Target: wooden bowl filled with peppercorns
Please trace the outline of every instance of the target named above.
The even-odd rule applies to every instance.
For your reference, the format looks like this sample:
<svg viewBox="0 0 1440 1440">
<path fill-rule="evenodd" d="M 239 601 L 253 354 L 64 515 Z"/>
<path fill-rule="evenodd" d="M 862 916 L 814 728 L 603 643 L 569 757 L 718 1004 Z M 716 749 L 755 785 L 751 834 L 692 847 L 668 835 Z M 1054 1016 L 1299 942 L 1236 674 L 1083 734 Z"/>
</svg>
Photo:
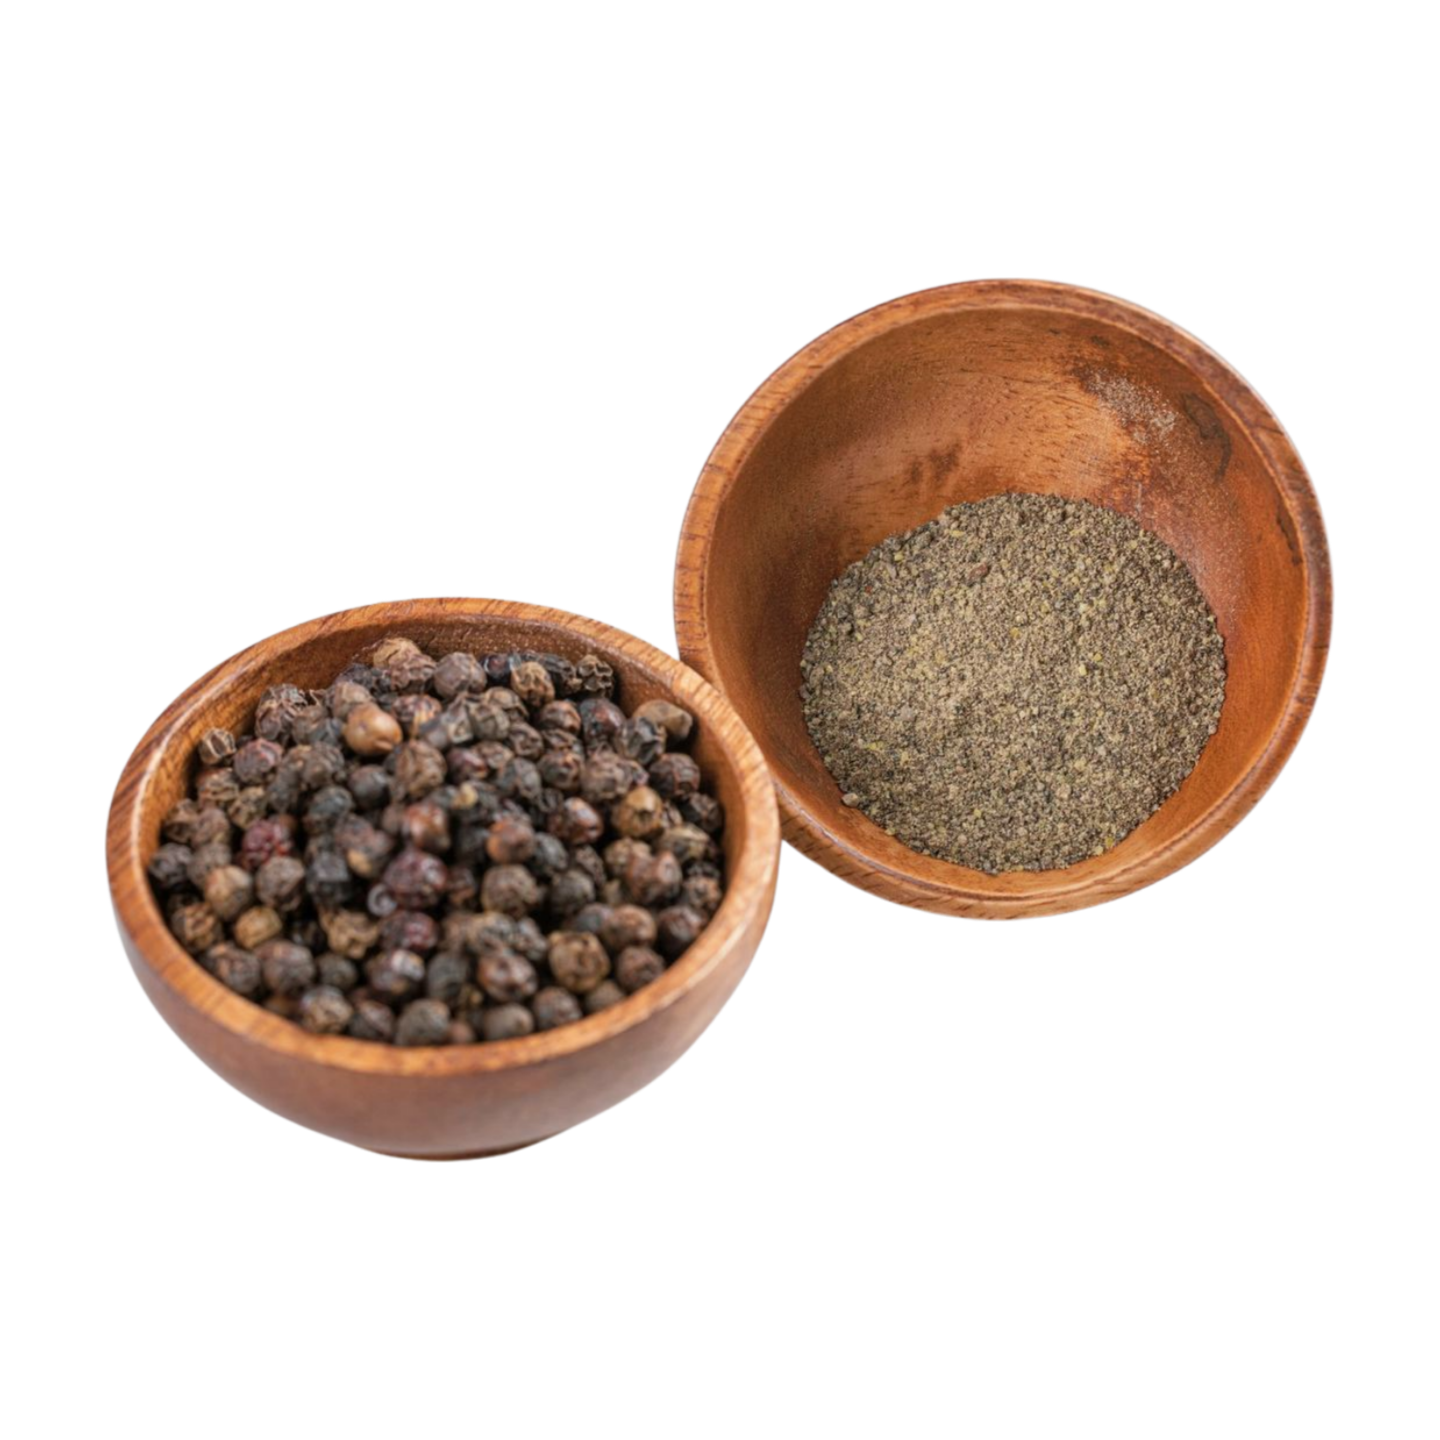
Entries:
<svg viewBox="0 0 1440 1440">
<path fill-rule="evenodd" d="M 134 971 L 163 1017 L 200 1058 L 249 1097 L 298 1123 L 372 1150 L 423 1159 L 498 1154 L 553 1135 L 602 1111 L 654 1079 L 689 1047 L 726 1001 L 748 966 L 771 911 L 780 837 L 773 790 L 759 750 L 725 699 L 682 663 L 602 623 L 522 603 L 444 599 L 374 605 L 314 620 L 254 645 L 195 683 L 156 721 L 127 764 L 111 806 L 107 853 L 116 916 Z"/>
</svg>

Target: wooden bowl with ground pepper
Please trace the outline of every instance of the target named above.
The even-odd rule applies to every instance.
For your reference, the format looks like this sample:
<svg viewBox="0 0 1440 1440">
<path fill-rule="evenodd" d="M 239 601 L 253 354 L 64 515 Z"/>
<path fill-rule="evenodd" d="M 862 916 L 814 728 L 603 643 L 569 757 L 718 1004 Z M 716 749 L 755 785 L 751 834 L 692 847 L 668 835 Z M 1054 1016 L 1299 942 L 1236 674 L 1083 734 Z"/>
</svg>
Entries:
<svg viewBox="0 0 1440 1440">
<path fill-rule="evenodd" d="M 204 1062 L 251 1098 L 295 1122 L 369 1149 L 414 1158 L 456 1158 L 501 1153 L 544 1139 L 603 1111 L 653 1080 L 681 1055 L 708 1025 L 744 975 L 768 920 L 776 877 L 780 827 L 772 787 L 758 748 L 723 697 L 686 666 L 636 638 L 592 620 L 521 603 L 441 598 L 375 605 L 317 619 L 254 645 L 197 681 L 160 716 L 132 755 L 117 786 L 109 819 L 107 854 L 113 901 L 125 949 L 146 993 L 173 1029 Z M 208 762 L 217 737 L 249 734 L 261 708 L 291 686 L 334 695 L 341 672 L 396 642 L 410 642 L 435 656 L 542 656 L 589 662 L 614 677 L 616 698 L 629 710 L 675 707 L 694 719 L 684 745 L 724 817 L 714 864 L 724 875 L 724 892 L 706 925 L 663 971 L 584 1017 L 574 998 L 556 989 L 533 996 L 537 1032 L 502 1039 L 466 1034 L 467 1043 L 437 1043 L 396 1033 L 397 1044 L 302 1028 L 276 974 L 271 1011 L 227 986 L 176 938 L 177 915 L 168 917 L 153 883 L 164 828 Z M 328 1000 L 342 1018 L 348 1007 L 328 981 L 310 993 L 321 1013 L 297 1017 L 320 1023 Z M 283 971 L 297 946 L 278 940 L 266 964 Z M 547 995 L 570 1008 L 551 1029 L 540 1010 Z M 578 955 L 604 955 L 593 936 L 571 937 Z M 480 999 L 483 1014 L 521 1009 Z M 421 999 L 411 1005 L 417 1023 L 435 1002 Z M 213 949 L 233 958 L 243 948 L 227 941 Z M 492 866 L 515 879 L 520 866 Z"/>
<path fill-rule="evenodd" d="M 776 781 L 786 838 L 839 876 L 882 897 L 942 913 L 999 918 L 1062 912 L 1116 898 L 1167 875 L 1205 851 L 1250 811 L 1290 754 L 1314 704 L 1328 648 L 1332 581 L 1317 498 L 1291 442 L 1259 397 L 1224 361 L 1170 322 L 1115 297 L 1048 282 L 986 281 L 944 287 L 897 299 L 836 326 L 783 364 L 742 407 L 713 450 L 692 496 L 678 551 L 674 605 L 681 656 L 725 693 L 765 753 Z M 1073 532 L 1093 548 L 1087 554 L 1057 542 Z M 1151 672 L 1134 649 L 1155 639 Z M 1125 595 L 1104 612 L 1118 570 Z"/>
</svg>

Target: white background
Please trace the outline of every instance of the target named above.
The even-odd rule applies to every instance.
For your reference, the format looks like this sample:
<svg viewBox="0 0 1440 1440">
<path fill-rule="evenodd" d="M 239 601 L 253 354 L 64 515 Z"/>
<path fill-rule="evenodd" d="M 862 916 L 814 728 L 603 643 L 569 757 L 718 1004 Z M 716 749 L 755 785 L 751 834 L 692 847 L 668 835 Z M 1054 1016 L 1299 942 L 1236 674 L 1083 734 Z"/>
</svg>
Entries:
<svg viewBox="0 0 1440 1440">
<path fill-rule="evenodd" d="M 5 490 L 5 1284 L 8 1430 L 19 1436 L 414 1434 L 1433 1437 L 1440 1431 L 1435 862 L 1435 357 L 1432 79 L 1400 6 L 912 6 L 10 5 L 0 31 L 0 440 Z M 1333 658 L 1312 726 L 1262 806 L 1211 854 L 1142 894 L 1068 918 L 995 925 L 911 913 L 851 890 L 787 848 L 773 921 L 747 982 L 695 1049 L 648 1091 L 568 1135 L 502 1160 L 440 1166 L 385 1160 L 286 1124 L 232 1091 L 189 1054 L 142 998 L 113 932 L 100 856 L 110 788 L 149 720 L 198 673 L 252 641 L 311 616 L 367 601 L 439 594 L 523 598 L 595 615 L 670 649 L 673 545 L 694 477 L 731 414 L 772 368 L 833 322 L 929 284 L 998 275 L 1070 280 L 1138 301 L 1190 329 L 1242 370 L 1284 421 L 1311 470 L 1331 533 L 1337 592 Z"/>
</svg>

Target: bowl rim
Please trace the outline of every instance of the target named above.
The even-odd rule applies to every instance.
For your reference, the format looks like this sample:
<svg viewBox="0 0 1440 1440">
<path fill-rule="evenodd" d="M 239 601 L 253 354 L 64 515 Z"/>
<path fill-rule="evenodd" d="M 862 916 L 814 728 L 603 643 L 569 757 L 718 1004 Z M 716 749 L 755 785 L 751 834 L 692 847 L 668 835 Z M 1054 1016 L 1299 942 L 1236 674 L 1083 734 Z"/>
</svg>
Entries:
<svg viewBox="0 0 1440 1440">
<path fill-rule="evenodd" d="M 757 922 L 766 924 L 778 866 L 780 827 L 773 786 L 760 748 L 724 696 L 682 662 L 642 640 L 607 624 L 550 607 L 492 599 L 442 598 L 370 604 L 318 617 L 260 640 L 208 671 L 165 708 L 128 758 L 114 793 L 107 824 L 107 867 L 115 915 L 132 957 L 186 1006 L 248 1043 L 329 1068 L 385 1076 L 457 1077 L 541 1065 L 617 1038 L 665 1011 L 723 967 Z M 179 741 L 186 721 L 255 665 L 330 631 L 381 625 L 403 634 L 406 628 L 470 619 L 535 621 L 616 651 L 659 675 L 669 695 L 711 733 L 725 764 L 735 772 L 745 818 L 745 841 L 728 880 L 721 906 L 697 941 L 655 981 L 604 1010 L 552 1030 L 506 1040 L 456 1046 L 406 1048 L 342 1036 L 315 1035 L 231 991 L 203 968 L 172 936 L 150 887 L 139 823 L 140 799 L 161 761 Z"/>
<path fill-rule="evenodd" d="M 857 348 L 893 330 L 943 314 L 990 309 L 1040 309 L 1088 319 L 1128 332 L 1189 368 L 1211 389 L 1230 421 L 1255 444 L 1288 512 L 1306 593 L 1304 634 L 1284 713 L 1258 758 L 1201 815 L 1163 845 L 1140 852 L 1123 867 L 1104 876 L 1074 875 L 1074 869 L 1005 872 L 1014 889 L 992 889 L 984 872 L 953 865 L 959 880 L 944 883 L 900 870 L 837 835 L 775 774 L 785 839 L 833 873 L 867 891 L 919 908 L 993 918 L 1058 913 L 1121 897 L 1171 874 L 1217 842 L 1256 805 L 1292 752 L 1315 704 L 1328 653 L 1333 601 L 1329 552 L 1318 499 L 1293 443 L 1272 411 L 1232 366 L 1187 331 L 1149 310 L 1112 295 L 1063 282 L 1019 279 L 963 281 L 914 292 L 872 307 L 830 328 L 779 366 L 734 414 L 701 470 L 687 508 L 677 549 L 673 599 L 677 640 L 682 660 L 724 691 L 706 616 L 709 549 L 718 513 L 743 467 L 772 422 L 827 369 Z"/>
</svg>

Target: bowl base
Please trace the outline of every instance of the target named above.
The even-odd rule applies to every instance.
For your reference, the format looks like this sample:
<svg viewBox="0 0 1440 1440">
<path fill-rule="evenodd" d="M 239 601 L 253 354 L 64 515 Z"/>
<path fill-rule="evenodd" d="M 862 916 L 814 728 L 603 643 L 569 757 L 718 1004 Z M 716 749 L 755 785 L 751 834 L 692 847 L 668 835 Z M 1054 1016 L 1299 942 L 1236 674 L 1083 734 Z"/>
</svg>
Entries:
<svg viewBox="0 0 1440 1440">
<path fill-rule="evenodd" d="M 369 1149 L 374 1153 L 390 1157 L 411 1160 L 444 1162 L 496 1157 L 512 1153 L 543 1142 L 554 1135 L 539 1137 L 512 1145 L 497 1148 L 439 1154 L 413 1153 L 391 1151 L 368 1147 L 360 1147 Z"/>
</svg>

